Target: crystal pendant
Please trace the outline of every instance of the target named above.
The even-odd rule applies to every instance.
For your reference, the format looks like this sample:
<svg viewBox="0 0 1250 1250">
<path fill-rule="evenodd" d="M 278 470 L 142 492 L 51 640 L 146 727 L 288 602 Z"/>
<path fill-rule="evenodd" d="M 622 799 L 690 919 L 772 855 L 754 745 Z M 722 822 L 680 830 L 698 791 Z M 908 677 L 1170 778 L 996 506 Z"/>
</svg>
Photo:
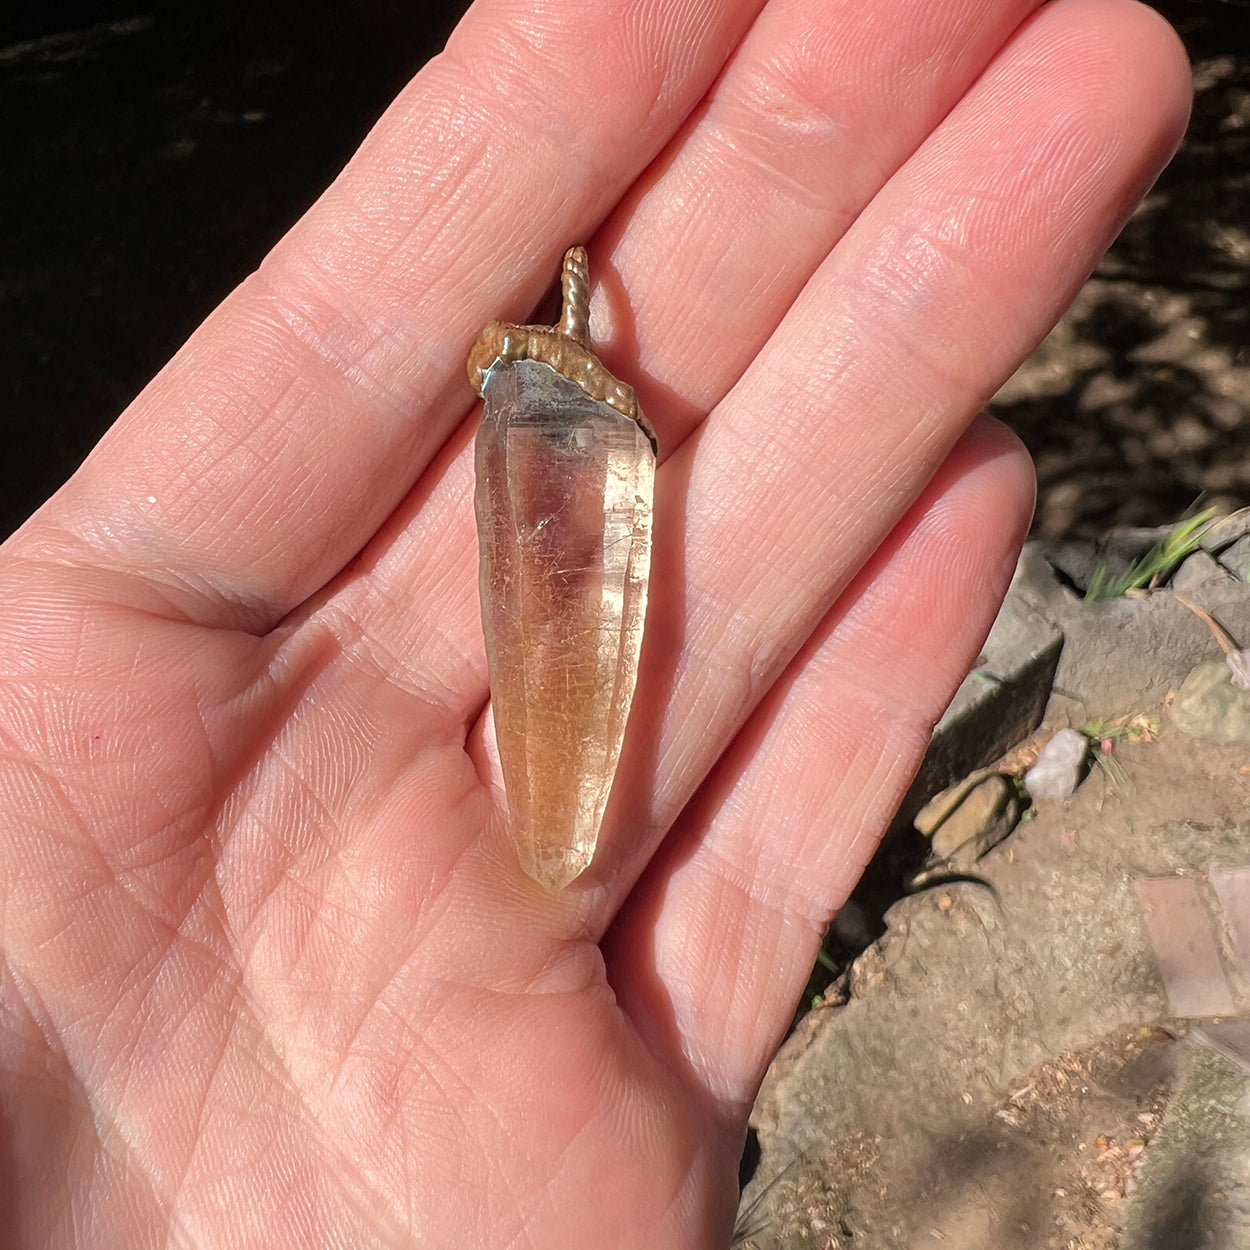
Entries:
<svg viewBox="0 0 1250 1250">
<path fill-rule="evenodd" d="M 557 328 L 489 325 L 469 358 L 470 375 L 486 402 L 476 445 L 476 507 L 481 555 L 480 586 L 493 712 L 513 834 L 523 869 L 550 890 L 559 890 L 591 863 L 622 745 L 637 675 L 647 593 L 655 459 L 654 439 L 638 415 L 632 389 L 612 378 L 586 345 L 586 260 L 583 248 L 573 248 L 564 259 L 564 314 Z"/>
</svg>

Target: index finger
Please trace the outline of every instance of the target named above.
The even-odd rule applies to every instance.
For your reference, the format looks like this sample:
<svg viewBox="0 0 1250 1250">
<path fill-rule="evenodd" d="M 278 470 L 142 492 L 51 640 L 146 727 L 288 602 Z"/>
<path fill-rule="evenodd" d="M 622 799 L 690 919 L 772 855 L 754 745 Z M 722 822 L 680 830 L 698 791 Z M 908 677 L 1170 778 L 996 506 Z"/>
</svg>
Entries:
<svg viewBox="0 0 1250 1250">
<path fill-rule="evenodd" d="M 570 240 L 587 235 L 698 100 L 759 7 L 761 0 L 705 0 L 641 7 L 622 0 L 478 0 L 437 58 L 400 95 L 338 180 L 252 275 L 228 298 L 122 416 L 71 480 L 14 539 L 26 549 L 116 569 L 155 587 L 176 611 L 199 623 L 263 630 L 326 582 L 379 527 L 471 405 L 461 366 L 467 345 L 491 315 L 524 315 L 546 285 L 554 259 Z"/>
</svg>

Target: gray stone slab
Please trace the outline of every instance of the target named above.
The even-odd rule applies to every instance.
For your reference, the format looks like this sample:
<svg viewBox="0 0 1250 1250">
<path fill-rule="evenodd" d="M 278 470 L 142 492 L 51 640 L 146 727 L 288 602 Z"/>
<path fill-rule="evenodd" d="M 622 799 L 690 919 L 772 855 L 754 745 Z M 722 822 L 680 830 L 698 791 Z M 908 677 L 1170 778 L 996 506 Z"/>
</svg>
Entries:
<svg viewBox="0 0 1250 1250">
<path fill-rule="evenodd" d="M 1223 916 L 1243 981 L 1250 975 L 1250 865 L 1230 868 L 1211 867 L 1208 877 L 1211 887 L 1219 901 Z"/>
<path fill-rule="evenodd" d="M 889 933 L 856 963 L 848 1005 L 809 1019 L 809 1033 L 795 1038 L 785 1064 L 776 1066 L 756 1108 L 763 1135 L 785 1137 L 788 1151 L 797 1152 L 871 1124 L 873 1133 L 899 1138 L 935 1127 L 946 1133 L 971 1107 L 1051 1054 L 1077 1048 L 1132 1020 L 1166 1015 L 1162 985 L 1152 959 L 1129 872 L 1118 868 L 1105 847 L 1087 856 L 1062 844 L 1036 820 L 977 865 L 997 893 L 965 884 L 906 898 L 889 910 Z M 1054 877 L 1038 876 L 1043 864 L 1054 866 Z"/>
<path fill-rule="evenodd" d="M 1196 665 L 1222 654 L 1208 627 L 1168 591 L 1086 604 L 1053 570 L 1043 543 L 1029 542 L 1022 552 L 1012 586 L 976 666 L 963 682 L 935 730 L 927 755 L 892 827 L 895 832 L 908 829 L 916 813 L 929 798 L 978 768 L 993 762 L 1032 734 L 1050 709 L 1052 723 L 1080 725 L 1125 714 L 1155 711 Z M 1198 587 L 1190 597 L 1217 617 L 1237 639 L 1250 639 L 1250 588 L 1230 576 Z M 1135 530 L 1108 541 L 1107 550 L 1137 551 L 1165 531 Z"/>
<path fill-rule="evenodd" d="M 1143 1059 L 1179 1050 L 1175 1010 L 1222 1011 L 1238 1000 L 1239 983 L 1224 983 L 1221 1001 L 1193 1006 L 1167 998 L 1134 880 L 1149 877 L 1201 900 L 1207 914 L 1174 911 L 1172 937 L 1183 944 L 1197 929 L 1212 967 L 1230 950 L 1208 874 L 1250 865 L 1250 820 L 1243 820 L 1250 782 L 1238 773 L 1245 753 L 1172 733 L 1166 723 L 1158 741 L 1122 744 L 1116 754 L 1125 774 L 1117 781 L 1099 769 L 1064 804 L 1047 804 L 976 865 L 976 878 L 948 882 L 898 901 L 888 912 L 886 936 L 855 963 L 843 988 L 802 1021 L 771 1068 L 752 1117 L 761 1148 L 760 1168 L 747 1197 L 769 1222 L 755 1250 L 800 1250 L 821 1243 L 821 1227 L 863 1250 L 920 1250 L 937 1228 L 951 1245 L 1037 1250 L 1068 1244 L 1113 1245 L 1127 1204 L 1137 1198 L 1136 1161 L 1153 1151 L 1153 1133 L 1175 1086 L 1172 1072 L 1122 1065 L 1134 1082 L 1127 1101 L 1147 1090 L 1141 1106 L 1111 1105 L 1125 1090 L 1092 1061 L 1117 1037 L 1143 1040 Z M 1205 1166 L 1195 1174 L 1194 1204 L 1218 1204 L 1227 1173 Z M 1160 1167 L 1154 1211 L 1167 1210 L 1167 1188 L 1176 1173 Z M 1094 1239 L 1078 1239 L 1086 1192 L 1093 1208 Z M 1119 1186 L 1108 1188 L 1102 1156 L 1120 1157 Z M 1199 1022 L 1226 1049 L 1242 1045 L 1238 1035 L 1224 1033 Z M 968 1218 L 981 1218 L 992 1235 L 978 1240 L 969 1233 Z M 1178 1250 L 1189 1242 L 1139 1243 L 1134 1250 Z M 1060 1124 L 1071 1125 L 1074 1136 L 1051 1133 Z"/>
<path fill-rule="evenodd" d="M 1220 553 L 1219 558 L 1221 564 L 1242 581 L 1250 581 L 1250 533 L 1240 538 Z"/>
<path fill-rule="evenodd" d="M 1120 1250 L 1242 1250 L 1250 1244 L 1250 1079 L 1239 1065 L 1206 1047 L 1190 1045 L 1187 1050 L 1183 1074 L 1175 1094 L 1137 1174 L 1126 1211 Z"/>
<path fill-rule="evenodd" d="M 1172 1038 L 1171 1015 L 1201 1019 L 1202 1044 L 1178 1043 L 1203 1055 L 1153 1173 L 1129 1179 L 1128 1199 L 1139 1214 L 1123 1250 L 1172 1250 L 1187 1245 L 1184 1213 L 1210 1214 L 1213 1247 L 1250 1246 L 1250 1222 L 1241 1223 L 1240 1205 L 1250 1192 L 1238 1169 L 1250 1161 L 1250 1124 L 1216 1116 L 1224 1151 L 1196 1157 L 1195 1143 L 1212 1098 L 1240 1099 L 1240 1112 L 1250 1108 L 1250 1077 L 1238 1067 L 1250 1053 L 1250 1029 L 1234 1013 L 1246 1000 L 1250 915 L 1244 905 L 1250 850 L 1240 749 L 1186 738 L 1163 714 L 1164 701 L 1195 665 L 1223 657 L 1207 626 L 1168 592 L 1087 605 L 1029 543 L 995 632 L 1008 639 L 1017 628 L 1021 667 L 1061 638 L 1050 712 L 1054 728 L 1132 712 L 1163 717 L 1158 741 L 1116 748 L 1124 779 L 1097 769 L 1065 804 L 1039 805 L 1034 817 L 976 865 L 977 879 L 948 882 L 897 902 L 887 915 L 888 933 L 852 966 L 845 1005 L 826 1007 L 803 1020 L 770 1071 L 752 1117 L 763 1150 L 758 1184 L 797 1173 L 795 1210 L 820 1216 L 774 1226 L 758 1250 L 798 1250 L 829 1228 L 869 1250 L 928 1245 L 938 1227 L 952 1244 L 1052 1248 L 1055 1213 L 1074 1209 L 1059 1188 L 1029 1195 L 1035 1211 L 980 1241 L 935 1209 L 934 1175 L 962 1184 L 957 1155 L 970 1143 L 995 1143 L 995 1125 L 1019 1125 L 1021 1150 L 1031 1127 L 1008 1088 L 1053 1068 L 1051 1057 L 1091 1054 L 1117 1029 Z M 988 761 L 992 732 L 957 736 L 997 683 L 991 643 L 939 727 L 930 761 L 931 793 Z M 1250 586 L 1231 578 L 1204 586 L 1193 597 L 1241 642 L 1250 643 Z M 965 1210 L 1007 1220 L 1027 1172 L 1019 1171 L 998 1190 L 989 1184 Z M 1104 1129 L 1095 1118 L 1087 1137 L 1072 1140 L 1072 1171 L 1079 1181 Z M 1152 1127 L 1129 1124 L 1111 1151 L 1153 1152 Z M 968 1161 L 967 1183 L 979 1187 L 996 1153 Z M 1236 1218 L 1216 1228 L 1215 1216 L 1224 1201 L 1237 1208 Z M 898 1237 L 899 1206 L 909 1204 L 909 1241 Z M 1020 741 L 1033 732 L 1032 714 L 1010 731 Z M 782 1200 L 767 1197 L 765 1213 L 782 1211 Z"/>
<path fill-rule="evenodd" d="M 1234 681 L 1228 660 L 1213 659 L 1196 666 L 1184 679 L 1177 690 L 1169 710 L 1170 719 L 1181 731 L 1196 738 L 1225 743 L 1250 743 L 1250 692 Z"/>
<path fill-rule="evenodd" d="M 1232 1019 L 1206 1023 L 1194 1030 L 1193 1037 L 1205 1043 L 1250 1075 L 1250 1019 Z"/>
<path fill-rule="evenodd" d="M 1214 553 L 1220 553 L 1235 543 L 1250 535 L 1250 508 L 1242 508 L 1213 522 L 1204 532 L 1201 538 L 1201 548 Z"/>
<path fill-rule="evenodd" d="M 1172 1014 L 1180 1017 L 1199 1018 L 1228 1016 L 1235 1013 L 1236 1005 L 1220 956 L 1217 936 L 1199 884 L 1193 877 L 1141 878 L 1134 883 Z"/>
<path fill-rule="evenodd" d="M 1204 550 L 1197 550 L 1184 560 L 1170 579 L 1168 585 L 1170 590 L 1191 596 L 1200 591 L 1209 583 L 1227 579 L 1230 575 L 1229 571 L 1209 553 Z"/>
<path fill-rule="evenodd" d="M 1058 571 L 1083 594 L 1098 571 L 1105 577 L 1115 578 L 1127 573 L 1143 557 L 1166 537 L 1168 528 L 1121 528 L 1097 540 L 1079 539 L 1041 540 L 1035 544 L 1049 565 Z"/>
</svg>

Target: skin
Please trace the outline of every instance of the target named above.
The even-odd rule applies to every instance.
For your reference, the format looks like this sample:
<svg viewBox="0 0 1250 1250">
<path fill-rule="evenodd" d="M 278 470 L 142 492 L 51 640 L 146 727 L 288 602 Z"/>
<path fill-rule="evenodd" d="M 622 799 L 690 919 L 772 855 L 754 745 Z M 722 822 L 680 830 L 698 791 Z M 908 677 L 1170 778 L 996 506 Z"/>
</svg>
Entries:
<svg viewBox="0 0 1250 1250">
<path fill-rule="evenodd" d="M 478 0 L 441 56 L 418 74 L 325 195 L 127 410 L 77 474 L 0 552 L 0 1241 L 6 1246 L 714 1247 L 728 1243 L 746 1113 L 830 919 L 853 885 L 996 610 L 1031 510 L 1031 469 L 1014 438 L 975 413 L 1061 311 L 1180 138 L 1189 102 L 1182 49 L 1157 15 L 1126 0 L 751 0 Z M 490 317 L 524 320 L 574 241 L 590 245 L 595 343 L 612 372 L 634 383 L 661 444 L 652 609 L 627 757 L 594 866 L 572 889 L 550 897 L 521 874 L 507 840 L 478 614 L 469 445 L 477 407 L 462 374 L 466 349 Z"/>
</svg>

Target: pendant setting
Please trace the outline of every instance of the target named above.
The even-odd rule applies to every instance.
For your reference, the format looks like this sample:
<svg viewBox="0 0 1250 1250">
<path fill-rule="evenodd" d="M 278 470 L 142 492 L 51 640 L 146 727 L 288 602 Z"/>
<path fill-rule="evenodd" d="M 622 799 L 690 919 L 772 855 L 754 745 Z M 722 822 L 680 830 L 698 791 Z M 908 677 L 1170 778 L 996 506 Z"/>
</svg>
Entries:
<svg viewBox="0 0 1250 1250">
<path fill-rule="evenodd" d="M 573 247 L 563 258 L 561 320 L 552 328 L 491 321 L 469 354 L 467 371 L 485 406 L 475 446 L 475 502 L 481 559 L 479 581 L 493 712 L 511 826 L 521 864 L 528 874 L 552 892 L 564 888 L 587 868 L 593 858 L 621 751 L 638 673 L 649 576 L 656 444 L 631 387 L 612 376 L 588 346 L 588 262 L 584 247 Z"/>
</svg>

